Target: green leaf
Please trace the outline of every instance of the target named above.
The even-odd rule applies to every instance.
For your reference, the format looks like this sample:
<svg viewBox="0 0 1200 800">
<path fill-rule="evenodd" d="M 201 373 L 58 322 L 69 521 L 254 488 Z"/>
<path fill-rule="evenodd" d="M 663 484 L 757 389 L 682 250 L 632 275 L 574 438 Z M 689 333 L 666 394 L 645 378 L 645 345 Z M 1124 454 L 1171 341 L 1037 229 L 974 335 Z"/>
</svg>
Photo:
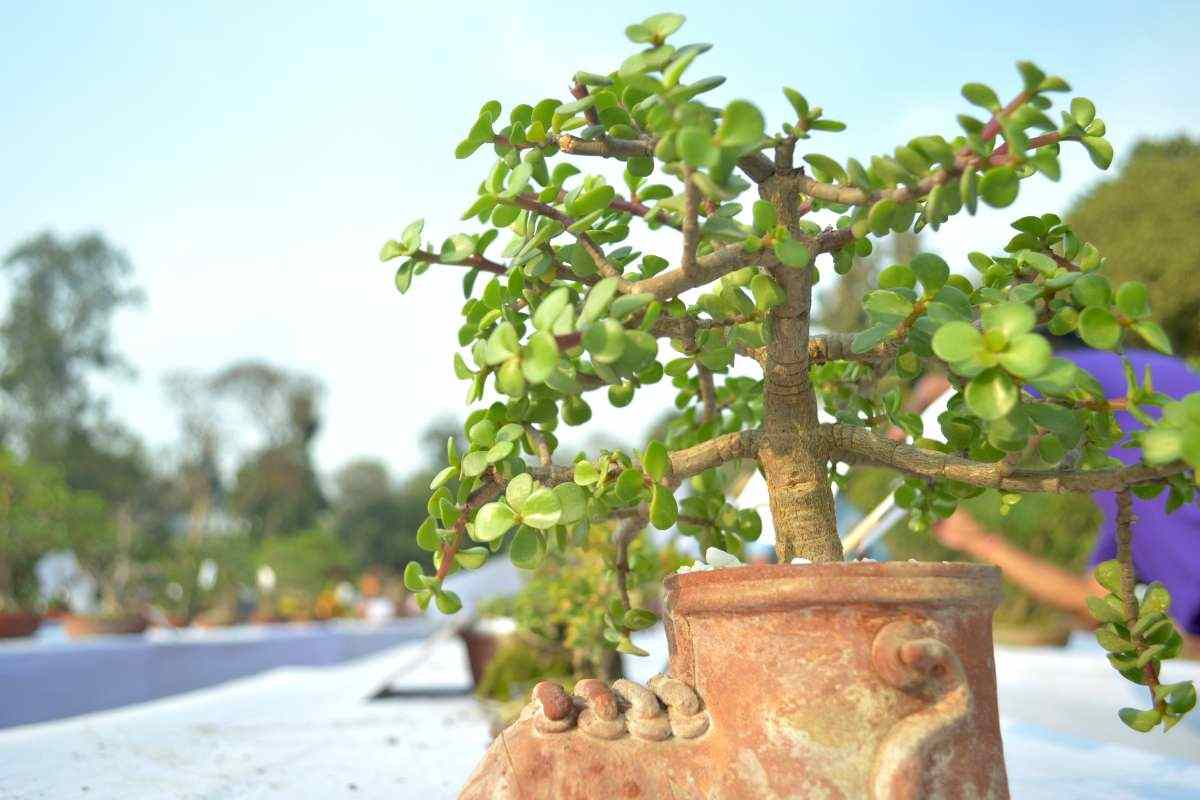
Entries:
<svg viewBox="0 0 1200 800">
<path fill-rule="evenodd" d="M 526 499 L 521 514 L 521 520 L 525 525 L 542 530 L 550 528 L 557 524 L 562 514 L 562 507 L 558 496 L 551 490 L 544 487 L 540 487 L 532 492 Z"/>
<path fill-rule="evenodd" d="M 686 19 L 684 15 L 676 13 L 659 13 L 646 18 L 640 25 L 650 31 L 658 42 L 663 41 L 682 26 Z"/>
<path fill-rule="evenodd" d="M 1121 286 L 1116 295 L 1116 304 L 1122 313 L 1135 320 L 1148 315 L 1150 311 L 1148 300 L 1148 293 L 1145 285 L 1137 281 L 1128 281 Z"/>
<path fill-rule="evenodd" d="M 483 473 L 489 465 L 486 452 L 481 450 L 476 450 L 468 453 L 463 456 L 461 467 L 462 474 L 467 477 L 475 477 Z"/>
<path fill-rule="evenodd" d="M 763 200 L 758 200 L 754 202 L 752 209 L 753 219 L 753 226 L 755 233 L 761 236 L 774 229 L 777 223 L 777 212 L 775 206 L 770 202 Z"/>
<path fill-rule="evenodd" d="M 616 649 L 620 653 L 644 657 L 650 655 L 647 651 L 635 645 L 628 636 L 621 636 L 618 641 Z"/>
<path fill-rule="evenodd" d="M 635 608 L 627 610 L 622 618 L 622 625 L 631 630 L 642 630 L 650 627 L 657 623 L 659 617 L 654 613 L 646 609 Z"/>
<path fill-rule="evenodd" d="M 890 230 L 897 207 L 896 202 L 889 198 L 883 198 L 875 203 L 868 213 L 867 221 L 872 233 L 878 236 L 882 236 Z"/>
<path fill-rule="evenodd" d="M 522 371 L 526 380 L 533 384 L 541 384 L 548 378 L 553 371 L 558 361 L 558 349 L 555 336 L 547 331 L 539 331 L 532 336 L 523 351 L 521 363 Z"/>
<path fill-rule="evenodd" d="M 1007 415 L 1017 403 L 1018 391 L 1011 379 L 1005 372 L 997 368 L 990 368 L 975 376 L 967 385 L 965 395 L 968 406 L 976 415 L 985 420 L 997 420 Z"/>
<path fill-rule="evenodd" d="M 465 569 L 471 570 L 480 568 L 486 561 L 489 551 L 487 547 L 473 547 L 458 550 L 454 557 L 456 562 Z"/>
<path fill-rule="evenodd" d="M 481 507 L 476 516 L 474 526 L 474 538 L 480 541 L 489 542 L 503 536 L 512 526 L 516 521 L 516 516 L 512 509 L 504 502 L 492 502 Z"/>
<path fill-rule="evenodd" d="M 462 604 L 461 600 L 457 594 L 448 590 L 445 590 L 435 593 L 435 602 L 439 611 L 447 615 L 456 613 L 462 608 Z"/>
<path fill-rule="evenodd" d="M 830 157 L 820 154 L 813 153 L 804 156 L 804 160 L 810 164 L 817 171 L 823 173 L 834 180 L 840 183 L 845 184 L 849 182 L 847 174 L 840 164 Z"/>
<path fill-rule="evenodd" d="M 1107 306 L 1112 298 L 1112 293 L 1110 285 L 1106 277 L 1095 273 L 1090 273 L 1080 276 L 1071 286 L 1071 294 L 1076 303 L 1081 306 Z"/>
<path fill-rule="evenodd" d="M 854 334 L 851 343 L 851 351 L 857 354 L 865 353 L 885 340 L 893 329 L 894 325 L 878 324 Z"/>
<path fill-rule="evenodd" d="M 1169 355 L 1173 354 L 1173 349 L 1170 340 L 1161 326 L 1154 322 L 1148 320 L 1144 320 L 1133 324 L 1132 328 L 1148 345 L 1162 353 Z"/>
<path fill-rule="evenodd" d="M 487 341 L 484 353 L 485 363 L 490 366 L 502 363 L 519 354 L 520 349 L 516 328 L 510 323 L 504 322 L 494 328 Z"/>
<path fill-rule="evenodd" d="M 992 111 L 997 111 L 1000 107 L 1000 102 L 994 90 L 982 83 L 967 83 L 962 88 L 962 96 L 973 104 Z"/>
<path fill-rule="evenodd" d="M 752 278 L 750 285 L 751 292 L 754 298 L 756 310 L 766 311 L 785 302 L 786 298 L 785 292 L 773 278 L 765 274 L 759 273 Z"/>
<path fill-rule="evenodd" d="M 913 312 L 913 303 L 905 296 L 897 291 L 889 290 L 876 290 L 869 293 L 864 299 L 864 306 L 873 320 L 894 325 L 906 318 Z"/>
<path fill-rule="evenodd" d="M 1157 709 L 1141 710 L 1127 707 L 1119 710 L 1119 717 L 1123 723 L 1132 729 L 1139 732 L 1149 732 L 1163 719 L 1161 714 Z"/>
<path fill-rule="evenodd" d="M 983 343 L 981 334 L 969 323 L 962 321 L 952 321 L 939 327 L 932 340 L 932 347 L 935 354 L 940 358 L 950 363 L 954 363 L 968 359 L 981 349 Z"/>
<path fill-rule="evenodd" d="M 982 324 L 985 331 L 996 331 L 1002 334 L 1006 341 L 1011 341 L 1020 335 L 1032 330 L 1036 322 L 1036 316 L 1032 308 L 1022 303 L 1002 303 L 991 306 L 982 313 Z"/>
<path fill-rule="evenodd" d="M 559 315 L 570 301 L 570 290 L 564 286 L 554 290 L 544 297 L 535 310 L 532 319 L 534 327 L 538 330 L 549 330 Z"/>
<path fill-rule="evenodd" d="M 1000 364 L 1013 375 L 1024 379 L 1033 378 L 1045 371 L 1050 363 L 1052 352 L 1049 342 L 1043 337 L 1035 333 L 1023 333 L 1011 339 L 1007 348 L 999 355 Z"/>
<path fill-rule="evenodd" d="M 510 545 L 509 554 L 510 559 L 514 565 L 522 569 L 536 569 L 543 561 L 546 551 L 546 546 L 542 534 L 522 525 L 514 536 Z"/>
<path fill-rule="evenodd" d="M 676 147 L 680 156 L 684 162 L 694 167 L 714 167 L 720 159 L 720 149 L 713 143 L 709 134 L 704 128 L 697 126 L 687 126 L 680 129 L 676 137 Z"/>
<path fill-rule="evenodd" d="M 1100 169 L 1107 169 L 1110 165 L 1113 159 L 1113 147 L 1106 139 L 1096 136 L 1083 136 L 1080 141 L 1088 153 L 1093 163 Z"/>
<path fill-rule="evenodd" d="M 447 483 L 456 476 L 458 472 L 458 468 L 454 466 L 447 466 L 440 471 L 431 482 L 429 488 L 431 491 L 435 491 L 439 488 Z"/>
<path fill-rule="evenodd" d="M 599 280 L 589 291 L 579 315 L 579 326 L 581 327 L 597 319 L 604 314 L 617 290 L 619 281 L 615 276 Z"/>
<path fill-rule="evenodd" d="M 726 106 L 723 112 L 721 122 L 717 132 L 717 138 L 721 146 L 740 150 L 756 144 L 764 137 L 765 121 L 759 109 L 751 103 L 743 100 L 734 100 Z"/>
<path fill-rule="evenodd" d="M 425 588 L 424 584 L 422 580 L 423 572 L 421 565 L 414 561 L 407 564 L 404 571 L 403 582 L 406 589 L 411 592 L 419 591 Z"/>
<path fill-rule="evenodd" d="M 581 195 L 577 197 L 571 207 L 571 213 L 578 219 L 586 216 L 594 212 L 608 207 L 615 197 L 615 190 L 612 186 L 603 185 Z"/>
<path fill-rule="evenodd" d="M 787 266 L 795 268 L 803 268 L 808 266 L 811 256 L 810 252 L 803 243 L 796 239 L 788 238 L 775 241 L 774 246 L 774 252 L 779 261 Z"/>
<path fill-rule="evenodd" d="M 505 499 L 510 507 L 519 514 L 524 506 L 525 501 L 533 490 L 534 484 L 532 476 L 526 472 L 512 478 L 507 485 L 505 491 Z"/>
<path fill-rule="evenodd" d="M 582 460 L 574 463 L 573 475 L 573 479 L 575 483 L 581 486 L 587 486 L 598 482 L 601 476 L 595 465 L 588 461 Z"/>
<path fill-rule="evenodd" d="M 988 170 L 980 179 L 978 189 L 980 197 L 989 205 L 996 208 L 1002 208 L 1011 205 L 1017 197 L 1019 190 L 1019 180 L 1015 171 L 1011 167 L 1001 166 Z"/>
<path fill-rule="evenodd" d="M 677 501 L 669 488 L 656 484 L 652 489 L 652 495 L 649 510 L 649 518 L 652 525 L 659 530 L 668 530 L 676 523 L 678 512 Z"/>
<path fill-rule="evenodd" d="M 1098 306 L 1091 306 L 1084 309 L 1079 318 L 1079 333 L 1084 342 L 1095 349 L 1109 350 L 1114 349 L 1119 343 L 1121 336 L 1121 328 L 1115 317 L 1105 308 Z"/>
<path fill-rule="evenodd" d="M 622 319 L 644 308 L 656 299 L 652 293 L 640 293 L 629 295 L 623 295 L 616 298 L 610 308 L 610 315 L 617 319 Z"/>
<path fill-rule="evenodd" d="M 575 483 L 567 482 L 555 486 L 552 490 L 558 498 L 561 508 L 561 514 L 558 525 L 571 525 L 580 521 L 587 516 L 587 494 Z"/>
<path fill-rule="evenodd" d="M 1085 601 L 1093 617 L 1102 623 L 1124 623 L 1124 616 L 1122 611 L 1118 608 L 1119 602 L 1115 604 L 1103 599 L 1095 597 L 1088 597 Z M 1114 600 L 1116 595 L 1110 595 Z"/>
<path fill-rule="evenodd" d="M 584 347 L 591 355 L 594 361 L 603 364 L 611 364 L 617 361 L 625 351 L 626 343 L 626 334 L 622 324 L 610 318 L 605 318 L 589 326 L 583 335 L 582 342 Z"/>
<path fill-rule="evenodd" d="M 1139 604 L 1139 616 L 1154 613 L 1161 613 L 1165 614 L 1169 611 L 1171 604 L 1171 597 L 1169 591 L 1160 583 L 1155 581 L 1148 586 Z"/>
<path fill-rule="evenodd" d="M 925 289 L 927 294 L 933 295 L 945 284 L 950 272 L 948 265 L 941 257 L 932 253 L 920 253 L 911 260 L 910 266 Z"/>
<path fill-rule="evenodd" d="M 783 87 L 783 91 L 785 96 L 799 118 L 806 118 L 810 115 L 809 105 L 804 96 L 794 89 L 787 87 Z"/>
<path fill-rule="evenodd" d="M 1070 109 L 1071 115 L 1077 125 L 1081 128 L 1085 128 L 1092 122 L 1095 117 L 1095 106 L 1089 99 L 1082 97 L 1077 97 L 1071 100 Z"/>
<path fill-rule="evenodd" d="M 520 397 L 524 395 L 526 387 L 526 381 L 522 370 L 521 359 L 516 356 L 503 363 L 496 373 L 495 383 L 497 390 L 510 397 Z"/>
<path fill-rule="evenodd" d="M 1097 565 L 1094 574 L 1096 581 L 1103 587 L 1111 592 L 1115 593 L 1120 591 L 1122 569 L 1120 563 L 1114 559 L 1110 559 Z"/>
<path fill-rule="evenodd" d="M 878 286 L 882 289 L 893 289 L 898 288 L 913 289 L 916 284 L 917 276 L 909 266 L 904 264 L 894 264 L 883 270 L 878 277 Z"/>
<path fill-rule="evenodd" d="M 664 444 L 657 440 L 652 440 L 648 444 L 643 454 L 642 462 L 644 471 L 656 482 L 661 481 L 666 475 L 670 467 L 669 454 Z"/>
</svg>

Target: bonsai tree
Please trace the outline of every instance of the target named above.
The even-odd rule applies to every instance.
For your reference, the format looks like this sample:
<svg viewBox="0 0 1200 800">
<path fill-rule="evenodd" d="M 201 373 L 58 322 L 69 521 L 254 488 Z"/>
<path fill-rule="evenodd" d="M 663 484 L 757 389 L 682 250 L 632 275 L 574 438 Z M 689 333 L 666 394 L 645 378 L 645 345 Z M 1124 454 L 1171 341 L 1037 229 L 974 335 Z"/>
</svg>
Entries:
<svg viewBox="0 0 1200 800">
<path fill-rule="evenodd" d="M 1119 673 L 1148 687 L 1148 710 L 1122 709 L 1121 718 L 1138 730 L 1173 726 L 1196 702 L 1191 683 L 1162 683 L 1159 664 L 1178 653 L 1182 639 L 1166 615 L 1170 598 L 1159 584 L 1137 598 L 1130 544 L 1134 531 L 1131 497 L 1161 494 L 1172 507 L 1195 499 L 1194 472 L 1200 460 L 1200 394 L 1173 400 L 1154 391 L 1152 376 L 1129 373 L 1126 398 L 1106 398 L 1095 378 L 1053 352 L 1043 333 L 1076 334 L 1090 347 L 1118 352 L 1133 343 L 1170 353 L 1168 337 L 1150 318 L 1146 286 L 1132 280 L 1115 287 L 1104 275 L 1104 257 L 1053 214 L 1021 217 L 1002 253 L 965 255 L 976 275 L 953 273 L 944 258 L 927 251 L 883 270 L 863 303 L 870 323 L 856 333 L 816 335 L 810 329 L 814 286 L 823 274 L 843 274 L 887 236 L 938 229 L 956 215 L 1012 205 L 1026 180 L 1060 177 L 1060 147 L 1081 147 L 1102 170 L 1114 155 L 1092 101 L 1074 96 L 1056 124 L 1047 112 L 1069 84 L 1028 62 L 1017 62 L 1019 82 L 1007 103 L 983 83 L 966 83 L 960 134 L 919 136 L 881 155 L 839 162 L 819 152 L 820 139 L 847 127 L 794 89 L 783 89 L 792 113 L 771 128 L 756 105 L 740 98 L 716 108 L 705 100 L 725 79 L 691 75 L 709 44 L 668 44 L 684 17 L 660 13 L 626 29 L 638 49 L 612 72 L 575 74 L 568 97 L 551 97 L 503 111 L 498 101 L 486 102 L 454 155 L 483 159 L 482 179 L 463 216 L 472 228 L 428 244 L 419 220 L 381 248 L 402 293 L 431 269 L 463 269 L 464 304 L 453 365 L 476 409 L 466 418 L 467 452 L 450 445 L 416 541 L 433 555 L 433 575 L 410 563 L 405 581 L 420 601 L 452 614 L 461 602 L 442 582 L 455 570 L 477 568 L 504 546 L 517 566 L 535 569 L 549 551 L 585 546 L 588 526 L 615 518 L 614 597 L 604 636 L 621 651 L 635 652 L 628 633 L 655 621 L 653 613 L 627 603 L 628 544 L 646 528 L 673 529 L 735 556 L 762 528 L 756 512 L 726 503 L 724 464 L 753 460 L 766 478 L 780 562 L 842 560 L 831 489 L 840 463 L 891 466 L 909 476 L 897 494 L 919 525 L 927 525 L 990 486 L 1011 506 L 1023 493 L 1114 491 L 1120 499 L 1119 556 L 1096 571 L 1110 595 L 1094 602 L 1101 642 Z M 666 380 L 678 391 L 666 436 L 637 451 L 560 455 L 557 428 L 587 423 L 597 394 L 622 408 L 644 387 Z M 893 375 L 911 381 L 928 369 L 947 370 L 957 391 L 940 422 L 944 442 L 926 437 L 918 417 L 902 410 Z M 1141 449 L 1143 463 L 1125 468 L 1106 454 L 1119 441 Z M 1122 432 L 1111 413 L 1119 404 L 1145 426 Z M 838 421 L 818 421 L 821 403 Z M 886 435 L 893 426 L 906 435 L 900 443 Z"/>
</svg>

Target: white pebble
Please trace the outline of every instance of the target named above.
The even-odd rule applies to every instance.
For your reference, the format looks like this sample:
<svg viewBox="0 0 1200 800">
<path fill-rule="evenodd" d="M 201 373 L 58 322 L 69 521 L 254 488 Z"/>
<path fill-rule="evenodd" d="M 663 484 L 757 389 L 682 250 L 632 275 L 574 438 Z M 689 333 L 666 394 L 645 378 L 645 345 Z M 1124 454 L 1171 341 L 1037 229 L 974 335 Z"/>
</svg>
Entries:
<svg viewBox="0 0 1200 800">
<path fill-rule="evenodd" d="M 705 553 L 705 559 L 711 567 L 720 568 L 742 566 L 742 562 L 735 556 L 727 552 L 715 547 L 709 547 Z"/>
<path fill-rule="evenodd" d="M 810 563 L 814 563 L 809 559 L 801 557 L 795 557 L 791 559 L 790 564 L 797 565 L 812 564 Z"/>
</svg>

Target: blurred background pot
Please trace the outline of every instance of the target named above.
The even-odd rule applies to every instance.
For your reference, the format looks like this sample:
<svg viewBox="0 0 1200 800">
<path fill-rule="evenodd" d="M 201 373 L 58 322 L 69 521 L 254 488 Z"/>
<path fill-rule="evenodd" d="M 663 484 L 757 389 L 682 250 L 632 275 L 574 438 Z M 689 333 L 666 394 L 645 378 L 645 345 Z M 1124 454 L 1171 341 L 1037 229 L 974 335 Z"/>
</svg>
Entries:
<svg viewBox="0 0 1200 800">
<path fill-rule="evenodd" d="M 31 636 L 36 632 L 40 625 L 40 617 L 34 614 L 25 612 L 13 612 L 9 613 L 0 613 L 0 638 L 17 638 Z"/>
<path fill-rule="evenodd" d="M 145 631 L 147 627 L 147 622 L 141 615 L 127 614 L 115 615 L 71 615 L 64 619 L 64 627 L 68 635 L 73 638 L 83 638 L 93 636 L 139 634 Z"/>
</svg>

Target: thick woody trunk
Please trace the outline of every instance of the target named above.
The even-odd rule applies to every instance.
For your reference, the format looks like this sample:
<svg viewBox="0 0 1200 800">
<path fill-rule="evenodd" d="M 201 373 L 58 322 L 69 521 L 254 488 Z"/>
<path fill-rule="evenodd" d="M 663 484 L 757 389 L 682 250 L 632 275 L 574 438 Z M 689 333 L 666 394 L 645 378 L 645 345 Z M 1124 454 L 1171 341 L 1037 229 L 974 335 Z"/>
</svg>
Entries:
<svg viewBox="0 0 1200 800">
<path fill-rule="evenodd" d="M 844 553 L 837 533 L 834 504 L 829 482 L 827 442 L 819 434 L 816 397 L 809 377 L 808 344 L 812 294 L 810 270 L 781 267 L 775 271 L 775 278 L 786 291 L 787 301 L 770 312 L 775 338 L 766 350 L 764 399 L 764 438 L 759 449 L 759 459 L 765 473 L 776 536 L 776 551 L 782 562 L 799 556 L 814 561 L 841 561 Z M 772 180 L 764 186 L 763 197 L 776 205 L 780 221 L 797 235 L 794 191 Z"/>
</svg>

